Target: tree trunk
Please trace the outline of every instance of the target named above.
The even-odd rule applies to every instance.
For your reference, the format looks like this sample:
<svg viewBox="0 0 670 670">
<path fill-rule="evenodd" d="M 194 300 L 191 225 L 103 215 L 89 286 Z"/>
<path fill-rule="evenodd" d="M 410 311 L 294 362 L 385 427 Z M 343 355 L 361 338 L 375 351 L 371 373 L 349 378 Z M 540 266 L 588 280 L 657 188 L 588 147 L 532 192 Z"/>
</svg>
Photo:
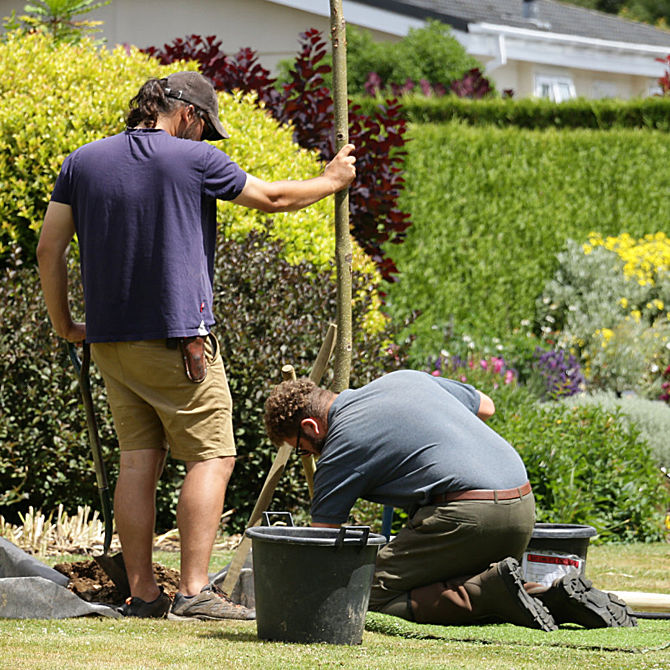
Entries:
<svg viewBox="0 0 670 670">
<path fill-rule="evenodd" d="M 348 388 L 351 364 L 352 348 L 352 247 L 349 223 L 349 198 L 348 189 L 335 194 L 336 267 L 337 275 L 337 339 L 335 349 L 333 391 L 338 392 Z M 346 53 L 346 32 L 341 0 L 330 0 L 331 36 L 333 60 L 333 91 L 336 152 L 348 143 L 348 107 Z"/>
</svg>

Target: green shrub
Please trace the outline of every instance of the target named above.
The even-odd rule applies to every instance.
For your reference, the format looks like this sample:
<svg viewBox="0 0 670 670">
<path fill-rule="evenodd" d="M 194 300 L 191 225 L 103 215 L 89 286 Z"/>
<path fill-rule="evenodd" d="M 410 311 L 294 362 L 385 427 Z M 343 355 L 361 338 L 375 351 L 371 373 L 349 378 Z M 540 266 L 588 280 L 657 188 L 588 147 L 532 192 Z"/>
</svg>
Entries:
<svg viewBox="0 0 670 670">
<path fill-rule="evenodd" d="M 441 125 L 411 126 L 405 169 L 406 186 L 400 206 L 411 213 L 413 222 L 404 244 L 388 248 L 400 271 L 400 281 L 388 287 L 387 307 L 393 317 L 403 317 L 418 309 L 422 313 L 410 329 L 418 336 L 412 351 L 413 363 L 421 366 L 444 347 L 444 328 L 452 321 L 475 339 L 485 335 L 503 340 L 522 327 L 522 321 L 533 319 L 536 299 L 557 266 L 556 256 L 569 238 L 584 239 L 591 230 L 617 235 L 623 228 L 636 237 L 663 229 L 670 217 L 665 176 L 670 150 L 668 135 L 657 131 L 619 130 L 530 131 L 516 128 L 470 127 L 458 122 Z"/>
<path fill-rule="evenodd" d="M 0 259 L 17 244 L 23 248 L 25 263 L 33 262 L 37 236 L 56 177 L 66 155 L 82 144 L 121 131 L 128 102 L 146 79 L 197 66 L 180 63 L 162 66 L 156 60 L 133 49 L 117 48 L 112 52 L 97 48 L 86 40 L 78 45 L 56 44 L 46 35 L 9 32 L 0 43 Z M 321 173 L 322 166 L 315 154 L 293 145 L 290 129 L 280 127 L 249 99 L 222 93 L 219 97 L 222 116 L 232 139 L 218 145 L 251 174 L 266 180 L 308 178 Z M 303 259 L 314 262 L 319 268 L 327 268 L 335 250 L 331 199 L 326 199 L 303 211 L 276 215 L 273 234 L 284 240 L 287 257 L 293 262 Z M 219 217 L 224 233 L 240 237 L 254 227 L 263 227 L 269 215 L 253 210 L 220 204 Z M 364 271 L 371 270 L 372 264 L 354 243 L 354 266 Z"/>
<path fill-rule="evenodd" d="M 654 97 L 627 100 L 609 99 L 594 100 L 581 98 L 558 103 L 546 99 L 530 98 L 489 98 L 474 100 L 452 96 L 431 97 L 410 93 L 401 97 L 402 113 L 407 120 L 416 123 L 442 123 L 459 120 L 469 125 L 480 126 L 516 127 L 535 130 L 551 128 L 562 129 L 575 129 L 579 128 L 601 130 L 630 128 L 653 129 L 667 131 L 670 127 L 670 99 L 666 97 Z M 376 98 L 354 95 L 354 102 L 360 106 L 367 114 L 379 103 Z"/>
<path fill-rule="evenodd" d="M 649 444 L 652 456 L 657 465 L 670 471 L 670 441 L 668 437 L 670 433 L 670 407 L 662 402 L 648 399 L 632 394 L 627 394 L 619 398 L 612 393 L 604 392 L 598 392 L 591 394 L 579 394 L 560 401 L 571 407 L 596 405 L 606 412 L 610 413 L 618 410 L 623 418 L 634 424 L 640 432 L 640 437 Z"/>
<path fill-rule="evenodd" d="M 124 126 L 123 118 L 127 103 L 145 79 L 157 74 L 157 66 L 146 57 L 135 52 L 128 55 L 120 48 L 111 53 L 104 50 L 97 51 L 87 40 L 78 46 L 56 44 L 47 36 L 39 33 L 25 34 L 19 31 L 6 34 L 0 44 L 0 243 L 0 255 L 5 255 L 14 244 L 19 244 L 26 251 L 25 262 L 32 262 L 37 236 L 54 182 L 65 156 L 81 144 L 121 130 Z"/>
<path fill-rule="evenodd" d="M 449 26 L 437 21 L 428 21 L 424 28 L 410 29 L 407 35 L 396 44 L 385 42 L 380 66 L 385 58 L 392 62 L 391 72 L 381 77 L 386 85 L 393 83 L 402 85 L 408 79 L 418 83 L 422 78 L 433 84 L 441 84 L 447 87 L 454 80 L 459 79 L 472 68 L 482 68 L 481 63 L 467 53 L 465 49 L 453 35 Z"/>
<path fill-rule="evenodd" d="M 267 232 L 253 231 L 241 240 L 220 239 L 215 282 L 216 333 L 221 346 L 234 403 L 233 417 L 238 459 L 226 500 L 226 509 L 234 509 L 232 528 L 239 531 L 250 514 L 276 451 L 264 436 L 262 416 L 264 401 L 272 385 L 280 381 L 281 366 L 291 362 L 300 376 L 308 374 L 330 321 L 336 320 L 335 287 L 331 270 L 322 271 L 312 263 L 288 264 L 280 244 Z M 0 514 L 12 521 L 30 505 L 48 512 L 62 502 L 69 513 L 84 503 L 97 506 L 97 495 L 84 418 L 74 374 L 62 341 L 54 336 L 46 314 L 35 267 L 11 267 L 0 278 L 0 320 L 3 326 L 0 336 Z M 360 296 L 354 306 L 354 352 L 352 366 L 352 385 L 361 385 L 384 372 L 404 365 L 403 350 L 390 346 L 393 334 L 387 329 L 372 335 L 363 325 L 375 296 L 370 277 L 354 271 L 354 291 Z M 102 384 L 93 366 L 92 384 L 104 454 L 110 473 L 111 489 L 117 477 L 118 448 Z M 290 461 L 277 489 L 272 509 L 297 510 L 307 508 L 307 491 L 299 458 Z M 174 512 L 183 470 L 181 463 L 169 459 L 157 495 L 159 530 L 174 527 Z M 72 263 L 71 285 L 74 307 L 82 304 L 78 272 Z"/>
<path fill-rule="evenodd" d="M 502 386 L 491 394 L 496 406 L 496 413 L 488 423 L 518 450 L 527 468 L 537 504 L 537 520 L 542 522 L 587 524 L 595 527 L 601 540 L 640 541 L 656 541 L 664 538 L 662 523 L 670 498 L 664 479 L 638 429 L 626 419 L 618 409 L 607 411 L 598 406 L 570 406 L 560 403 L 541 404 L 523 387 Z"/>
<path fill-rule="evenodd" d="M 347 25 L 347 82 L 349 95 L 356 96 L 365 94 L 365 84 L 371 72 L 377 73 L 386 88 L 394 84 L 403 85 L 408 78 L 418 85 L 422 78 L 432 84 L 441 84 L 448 88 L 452 81 L 461 78 L 469 69 L 482 67 L 481 63 L 471 56 L 451 33 L 451 28 L 446 24 L 436 21 L 428 21 L 425 27 L 410 30 L 408 34 L 397 42 L 386 41 L 382 42 L 375 41 L 370 32 L 351 25 Z M 279 81 L 288 81 L 290 62 L 286 61 L 280 65 Z M 324 77 L 325 84 L 332 89 L 332 74 L 328 73 Z M 369 97 L 366 113 L 373 114 L 377 103 L 371 104 Z M 333 62 L 330 53 L 326 57 L 327 62 Z"/>
</svg>

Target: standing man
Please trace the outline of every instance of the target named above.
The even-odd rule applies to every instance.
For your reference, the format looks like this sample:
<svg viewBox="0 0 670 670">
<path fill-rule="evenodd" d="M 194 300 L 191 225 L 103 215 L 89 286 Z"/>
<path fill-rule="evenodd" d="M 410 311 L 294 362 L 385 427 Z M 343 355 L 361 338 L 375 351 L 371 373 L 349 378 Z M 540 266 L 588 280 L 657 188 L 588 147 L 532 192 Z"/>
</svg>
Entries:
<svg viewBox="0 0 670 670">
<path fill-rule="evenodd" d="M 103 375 L 121 449 L 120 472 L 114 495 L 115 517 L 132 593 L 122 610 L 127 616 L 160 617 L 167 615 L 171 600 L 159 589 L 152 571 L 152 548 L 155 523 L 155 492 L 169 446 L 173 457 L 185 461 L 186 474 L 176 509 L 181 542 L 181 582 L 171 610 L 177 615 L 204 618 L 254 618 L 254 611 L 234 604 L 208 582 L 208 565 L 235 456 L 231 415 L 232 402 L 217 341 L 210 331 L 213 324 L 213 281 L 217 199 L 268 212 L 295 211 L 349 186 L 355 175 L 353 145 L 346 145 L 315 179 L 266 182 L 243 172 L 225 153 L 202 141 L 228 138 L 220 120 L 216 93 L 207 79 L 195 72 L 179 72 L 162 79 L 149 79 L 131 101 L 125 132 L 82 146 L 66 158 L 49 203 L 37 250 L 41 280 L 47 308 L 56 333 L 69 341 L 91 343 L 91 354 Z M 66 264 L 69 242 L 77 234 L 85 298 L 86 324 L 73 321 L 69 308 Z"/>
<path fill-rule="evenodd" d="M 409 522 L 378 554 L 369 609 L 423 623 L 458 625 L 499 621 L 550 631 L 565 620 L 591 627 L 635 625 L 624 603 L 591 587 L 590 582 L 573 574 L 551 587 L 523 583 L 519 562 L 534 528 L 535 503 L 523 462 L 512 446 L 484 423 L 496 411 L 492 399 L 468 385 L 409 369 L 388 374 L 358 389 L 335 394 L 307 380 L 283 382 L 273 390 L 264 407 L 267 434 L 274 443 L 288 442 L 299 451 L 318 455 L 311 514 L 314 527 L 336 527 L 345 522 L 357 498 L 408 509 Z"/>
</svg>

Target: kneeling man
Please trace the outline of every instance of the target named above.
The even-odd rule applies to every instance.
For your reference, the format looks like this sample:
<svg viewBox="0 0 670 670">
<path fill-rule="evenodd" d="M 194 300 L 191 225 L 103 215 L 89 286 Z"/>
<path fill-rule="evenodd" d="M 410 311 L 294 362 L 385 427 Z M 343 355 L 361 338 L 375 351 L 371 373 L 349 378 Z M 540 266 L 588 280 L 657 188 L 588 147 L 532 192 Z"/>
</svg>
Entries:
<svg viewBox="0 0 670 670">
<path fill-rule="evenodd" d="M 496 411 L 491 398 L 469 385 L 417 371 L 406 370 L 388 374 L 358 389 L 349 389 L 336 394 L 305 379 L 283 382 L 275 388 L 265 404 L 266 431 L 275 445 L 286 441 L 300 451 L 318 456 L 311 513 L 313 527 L 336 527 L 345 522 L 358 497 L 408 510 L 407 525 L 378 553 L 369 609 L 419 622 L 455 625 L 495 622 L 507 622 L 548 631 L 556 629 L 556 624 L 571 621 L 589 627 L 635 625 L 635 620 L 623 602 L 592 587 L 589 581 L 573 573 L 548 587 L 524 582 L 518 562 L 531 538 L 535 519 L 535 503 L 524 464 L 515 449 L 484 422 Z"/>
</svg>

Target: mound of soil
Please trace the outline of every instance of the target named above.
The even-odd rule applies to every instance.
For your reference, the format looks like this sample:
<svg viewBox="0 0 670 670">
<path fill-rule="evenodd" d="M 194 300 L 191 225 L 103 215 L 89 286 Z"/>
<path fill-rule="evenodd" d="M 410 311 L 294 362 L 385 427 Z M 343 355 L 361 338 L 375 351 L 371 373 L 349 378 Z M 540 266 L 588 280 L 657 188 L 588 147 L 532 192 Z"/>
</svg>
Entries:
<svg viewBox="0 0 670 670">
<path fill-rule="evenodd" d="M 96 602 L 111 605 L 121 605 L 124 599 L 106 574 L 94 560 L 89 561 L 67 562 L 55 565 L 54 569 L 67 576 L 71 580 L 68 588 L 81 598 L 89 602 Z M 177 592 L 180 574 L 177 570 L 167 568 L 157 563 L 153 563 L 153 569 L 159 586 L 163 586 L 165 592 L 172 597 Z"/>
</svg>

